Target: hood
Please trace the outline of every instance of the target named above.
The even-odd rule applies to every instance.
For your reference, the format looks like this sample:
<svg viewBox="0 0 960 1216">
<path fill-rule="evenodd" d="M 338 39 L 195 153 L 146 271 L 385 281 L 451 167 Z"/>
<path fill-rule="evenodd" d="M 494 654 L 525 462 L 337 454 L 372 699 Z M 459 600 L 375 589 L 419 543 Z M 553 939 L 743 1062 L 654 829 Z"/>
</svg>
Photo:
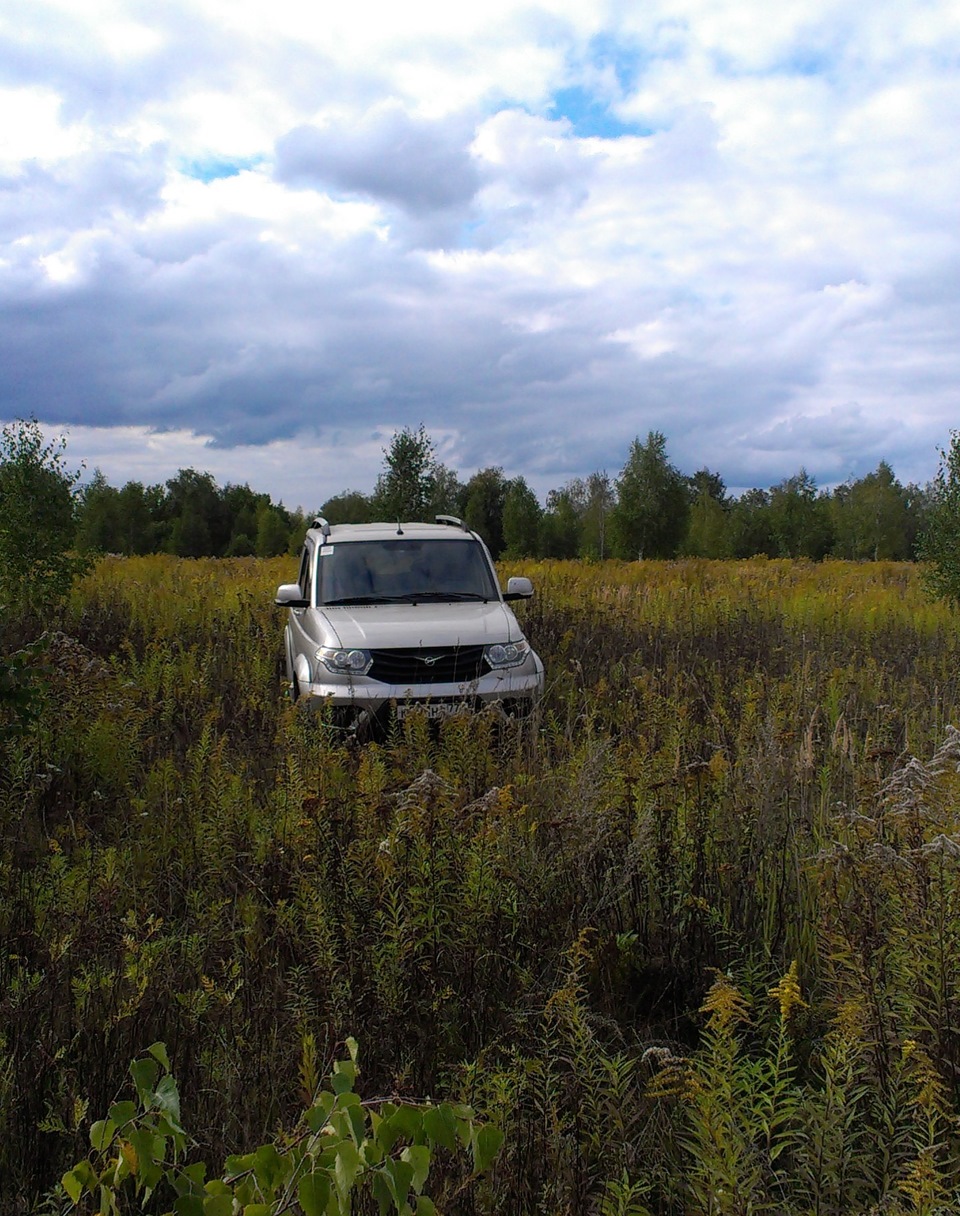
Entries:
<svg viewBox="0 0 960 1216">
<path fill-rule="evenodd" d="M 465 645 L 484 645 L 518 640 L 522 633 L 511 610 L 501 602 L 463 604 L 437 603 L 332 607 L 315 610 L 321 632 L 326 621 L 335 637 L 328 643 L 346 648 L 383 649 Z"/>
</svg>

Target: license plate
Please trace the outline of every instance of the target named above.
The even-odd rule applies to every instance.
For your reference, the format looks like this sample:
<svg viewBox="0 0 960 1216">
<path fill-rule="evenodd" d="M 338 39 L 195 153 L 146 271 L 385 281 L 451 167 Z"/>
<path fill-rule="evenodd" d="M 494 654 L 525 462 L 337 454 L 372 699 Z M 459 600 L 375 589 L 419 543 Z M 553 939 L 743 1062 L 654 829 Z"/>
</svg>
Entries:
<svg viewBox="0 0 960 1216">
<path fill-rule="evenodd" d="M 397 717 L 401 720 L 411 714 L 422 714 L 431 719 L 440 719 L 459 712 L 463 712 L 463 706 L 458 702 L 431 701 L 433 702 L 417 702 L 398 704 L 396 708 Z"/>
</svg>

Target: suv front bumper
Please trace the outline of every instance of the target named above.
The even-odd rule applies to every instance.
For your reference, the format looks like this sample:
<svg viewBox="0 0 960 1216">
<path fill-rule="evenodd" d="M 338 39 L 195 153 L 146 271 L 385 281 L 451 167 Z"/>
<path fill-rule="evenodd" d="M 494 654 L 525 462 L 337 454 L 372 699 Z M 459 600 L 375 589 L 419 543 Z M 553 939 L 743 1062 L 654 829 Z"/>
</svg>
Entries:
<svg viewBox="0 0 960 1216">
<path fill-rule="evenodd" d="M 444 706 L 480 709 L 491 706 L 510 712 L 529 708 L 543 693 L 544 677 L 542 665 L 532 657 L 517 669 L 491 672 L 468 683 L 438 683 L 418 685 L 391 685 L 364 677 L 355 677 L 351 680 L 334 678 L 318 683 L 300 684 L 301 700 L 314 710 L 329 706 L 338 722 L 348 724 L 371 720 L 395 705 L 399 707 L 426 706 L 431 716 L 437 716 L 428 707 Z"/>
</svg>

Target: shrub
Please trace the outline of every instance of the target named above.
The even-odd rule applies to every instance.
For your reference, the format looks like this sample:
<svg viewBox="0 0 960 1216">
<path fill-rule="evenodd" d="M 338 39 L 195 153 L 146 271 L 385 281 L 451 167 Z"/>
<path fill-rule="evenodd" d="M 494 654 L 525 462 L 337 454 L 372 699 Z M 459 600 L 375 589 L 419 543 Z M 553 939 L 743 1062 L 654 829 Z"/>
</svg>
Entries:
<svg viewBox="0 0 960 1216">
<path fill-rule="evenodd" d="M 63 601 L 76 577 L 88 567 L 88 560 L 69 552 L 74 530 L 73 488 L 81 475 L 66 468 L 64 438 L 46 442 L 37 420 L 18 420 L 3 428 L 0 444 L 0 602 L 15 610 Z"/>
<path fill-rule="evenodd" d="M 930 564 L 925 574 L 925 582 L 934 596 L 947 601 L 954 607 L 960 607 L 960 431 L 953 431 L 949 450 L 941 453 L 941 463 L 934 484 L 933 499 L 929 512 L 927 526 L 920 543 L 921 556 Z"/>
</svg>

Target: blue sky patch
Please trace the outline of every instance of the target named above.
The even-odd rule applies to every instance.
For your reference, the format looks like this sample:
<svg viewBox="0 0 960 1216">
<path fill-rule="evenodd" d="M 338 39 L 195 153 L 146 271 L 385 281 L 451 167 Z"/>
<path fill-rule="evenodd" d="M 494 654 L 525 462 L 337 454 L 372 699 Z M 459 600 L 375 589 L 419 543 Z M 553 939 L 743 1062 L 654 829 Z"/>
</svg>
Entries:
<svg viewBox="0 0 960 1216">
<path fill-rule="evenodd" d="M 799 49 L 787 59 L 784 65 L 786 72 L 792 75 L 809 76 L 820 76 L 830 74 L 835 62 L 834 57 L 823 51 L 816 50 L 812 49 Z"/>
<path fill-rule="evenodd" d="M 643 69 L 650 62 L 650 56 L 646 53 L 627 47 L 608 34 L 600 34 L 591 39 L 589 46 L 589 58 L 594 65 L 603 69 L 612 68 L 619 86 L 624 93 L 631 91 L 636 85 L 637 80 Z"/>
<path fill-rule="evenodd" d="M 651 60 L 647 52 L 625 45 L 610 34 L 604 33 L 591 39 L 585 60 L 571 65 L 572 71 L 586 83 L 572 85 L 555 93 L 551 108 L 554 118 L 567 118 L 577 136 L 614 139 L 620 136 L 651 133 L 637 124 L 625 123 L 616 117 L 611 108 L 619 99 L 630 94 L 637 87 L 637 81 Z M 602 80 L 603 88 L 590 87 L 591 82 L 595 86 Z"/>
<path fill-rule="evenodd" d="M 180 166 L 181 171 L 184 175 L 207 184 L 215 180 L 232 177 L 259 164 L 262 158 L 257 157 L 234 160 L 233 159 L 212 158 L 182 162 Z"/>
<path fill-rule="evenodd" d="M 558 91 L 554 96 L 551 108 L 553 118 L 567 118 L 577 136 L 614 139 L 624 135 L 636 135 L 645 133 L 639 126 L 622 122 L 610 110 L 608 105 L 580 85 Z"/>
<path fill-rule="evenodd" d="M 464 222 L 460 226 L 460 237 L 459 248 L 479 248 L 483 243 L 479 237 L 485 225 L 482 220 L 472 220 Z"/>
</svg>

